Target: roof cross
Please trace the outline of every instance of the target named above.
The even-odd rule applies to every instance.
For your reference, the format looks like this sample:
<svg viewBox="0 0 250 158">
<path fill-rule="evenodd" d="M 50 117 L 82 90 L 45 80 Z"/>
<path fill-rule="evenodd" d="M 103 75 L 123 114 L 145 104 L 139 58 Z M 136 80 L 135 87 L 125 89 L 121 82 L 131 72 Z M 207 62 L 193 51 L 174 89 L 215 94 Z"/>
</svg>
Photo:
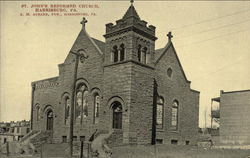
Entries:
<svg viewBox="0 0 250 158">
<path fill-rule="evenodd" d="M 88 21 L 87 21 L 85 17 L 84 16 L 81 22 L 83 30 L 84 28 L 85 30 L 85 26 Z"/>
<path fill-rule="evenodd" d="M 173 39 L 173 36 L 171 32 L 170 31 L 167 35 L 168 37 L 168 39 L 170 42 L 172 37 Z"/>
<path fill-rule="evenodd" d="M 134 0 L 130 0 L 131 5 L 133 5 Z"/>
</svg>

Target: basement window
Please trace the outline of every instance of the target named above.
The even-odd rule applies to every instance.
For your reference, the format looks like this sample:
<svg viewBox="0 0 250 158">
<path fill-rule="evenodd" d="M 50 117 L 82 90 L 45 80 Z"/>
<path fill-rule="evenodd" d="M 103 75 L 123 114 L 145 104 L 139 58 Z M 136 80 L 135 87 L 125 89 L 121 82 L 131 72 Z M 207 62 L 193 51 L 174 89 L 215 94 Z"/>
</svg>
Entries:
<svg viewBox="0 0 250 158">
<path fill-rule="evenodd" d="M 163 144 L 163 139 L 156 139 L 156 144 Z"/>
<path fill-rule="evenodd" d="M 80 136 L 80 141 L 84 141 L 83 142 L 85 141 L 85 136 Z"/>
<path fill-rule="evenodd" d="M 175 139 L 171 140 L 171 144 L 176 145 L 178 144 L 178 140 L 173 140 Z"/>
<path fill-rule="evenodd" d="M 77 136 L 73 136 L 73 141 L 77 141 Z"/>
<path fill-rule="evenodd" d="M 65 143 L 67 142 L 67 136 L 62 136 L 62 142 Z"/>
</svg>

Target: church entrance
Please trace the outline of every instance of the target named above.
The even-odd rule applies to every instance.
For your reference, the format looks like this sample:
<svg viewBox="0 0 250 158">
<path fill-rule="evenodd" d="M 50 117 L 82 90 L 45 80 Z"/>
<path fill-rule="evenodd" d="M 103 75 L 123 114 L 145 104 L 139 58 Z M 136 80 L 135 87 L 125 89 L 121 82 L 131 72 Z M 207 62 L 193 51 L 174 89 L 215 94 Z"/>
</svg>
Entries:
<svg viewBox="0 0 250 158">
<path fill-rule="evenodd" d="M 51 110 L 50 109 L 47 113 L 47 123 L 46 130 L 53 130 L 53 111 Z"/>
<path fill-rule="evenodd" d="M 116 101 L 117 102 L 114 102 L 112 106 L 113 114 L 113 128 L 116 129 L 122 129 L 122 106 L 120 102 Z"/>
</svg>

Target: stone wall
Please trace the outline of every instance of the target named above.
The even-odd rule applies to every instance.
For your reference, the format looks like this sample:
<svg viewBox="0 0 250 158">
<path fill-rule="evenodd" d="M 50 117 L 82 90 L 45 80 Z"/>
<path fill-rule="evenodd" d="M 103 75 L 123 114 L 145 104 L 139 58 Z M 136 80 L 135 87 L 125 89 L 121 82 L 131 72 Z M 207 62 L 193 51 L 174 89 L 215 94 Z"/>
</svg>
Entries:
<svg viewBox="0 0 250 158">
<path fill-rule="evenodd" d="M 178 140 L 177 144 L 186 144 L 186 143 L 194 145 L 197 143 L 198 127 L 199 105 L 199 92 L 195 91 L 190 88 L 190 81 L 187 80 L 180 64 L 178 58 L 174 49 L 170 46 L 165 53 L 159 62 L 156 66 L 156 75 L 158 87 L 158 91 L 159 95 L 163 97 L 164 101 L 164 112 L 163 129 L 157 129 L 157 139 L 162 139 L 164 144 L 170 144 L 172 140 Z M 173 129 L 171 126 L 172 105 L 174 100 L 176 100 L 179 102 L 178 113 L 178 125 L 177 130 Z M 172 69 L 172 74 L 170 78 L 167 74 L 168 67 Z"/>
</svg>

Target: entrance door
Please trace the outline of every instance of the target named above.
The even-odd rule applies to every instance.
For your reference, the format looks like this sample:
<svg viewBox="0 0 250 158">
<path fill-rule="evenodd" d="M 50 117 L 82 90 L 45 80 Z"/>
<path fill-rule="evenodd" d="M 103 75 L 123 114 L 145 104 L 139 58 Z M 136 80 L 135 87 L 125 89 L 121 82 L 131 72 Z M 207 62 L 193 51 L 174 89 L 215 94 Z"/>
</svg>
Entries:
<svg viewBox="0 0 250 158">
<path fill-rule="evenodd" d="M 46 130 L 53 130 L 53 111 L 51 110 L 50 109 L 47 113 L 47 125 Z"/>
</svg>

